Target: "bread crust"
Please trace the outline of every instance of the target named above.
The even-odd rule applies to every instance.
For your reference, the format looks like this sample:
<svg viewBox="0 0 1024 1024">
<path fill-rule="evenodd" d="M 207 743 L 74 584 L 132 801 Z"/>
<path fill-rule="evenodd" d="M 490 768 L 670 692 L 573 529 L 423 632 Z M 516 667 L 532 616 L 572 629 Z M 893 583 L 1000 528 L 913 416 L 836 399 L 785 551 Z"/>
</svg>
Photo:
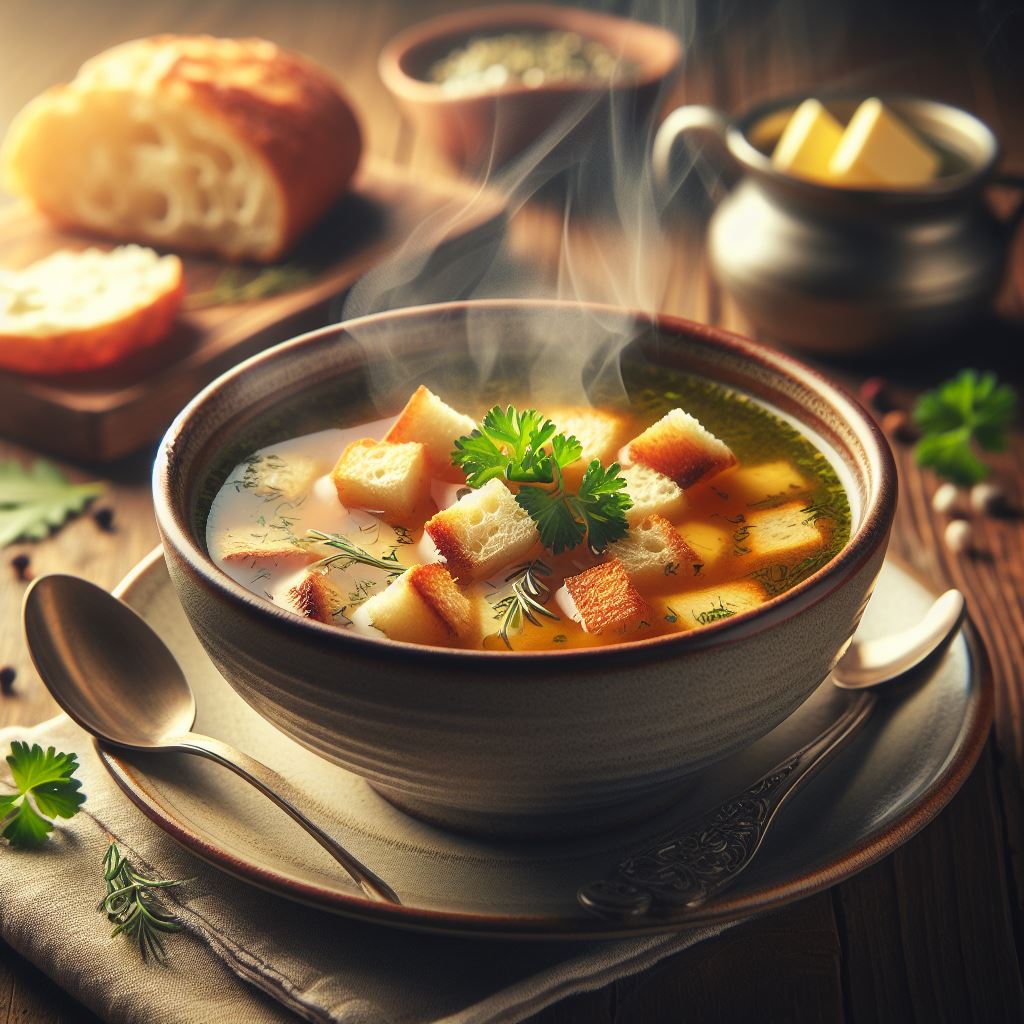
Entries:
<svg viewBox="0 0 1024 1024">
<path fill-rule="evenodd" d="M 129 237 L 94 223 L 80 224 L 49 203 L 24 168 L 38 165 L 37 152 L 28 159 L 27 152 L 46 148 L 46 124 L 50 110 L 73 96 L 85 103 L 91 95 L 114 91 L 153 95 L 222 127 L 262 165 L 279 199 L 280 214 L 274 239 L 257 251 L 233 252 L 185 244 L 176 247 L 218 252 L 220 256 L 271 262 L 281 258 L 342 194 L 356 169 L 362 148 L 361 131 L 351 107 L 327 72 L 312 62 L 261 39 L 224 40 L 206 36 L 159 35 L 131 41 L 107 50 L 88 61 L 71 84 L 53 87 L 29 104 L 14 123 L 6 148 L 7 168 L 13 188 L 36 202 L 54 219 L 114 237 Z M 168 238 L 140 231 L 131 237 L 152 244 L 168 244 Z M 53 154 L 52 160 L 74 159 L 74 154 Z"/>
</svg>

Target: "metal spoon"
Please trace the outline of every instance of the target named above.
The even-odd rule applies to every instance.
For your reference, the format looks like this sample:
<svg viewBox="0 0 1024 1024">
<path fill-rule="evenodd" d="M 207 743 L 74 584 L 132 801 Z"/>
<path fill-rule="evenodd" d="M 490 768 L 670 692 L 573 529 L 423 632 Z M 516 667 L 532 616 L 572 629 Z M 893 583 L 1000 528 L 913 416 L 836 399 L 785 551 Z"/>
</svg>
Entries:
<svg viewBox="0 0 1024 1024">
<path fill-rule="evenodd" d="M 23 609 L 24 629 L 34 664 L 54 699 L 80 726 L 105 743 L 135 751 L 191 753 L 224 765 L 272 800 L 310 834 L 350 875 L 368 897 L 399 904 L 397 893 L 279 793 L 289 784 L 264 764 L 218 740 L 191 732 L 197 708 L 189 685 L 169 649 L 147 623 L 129 607 L 87 580 L 55 573 L 37 578 L 26 591 Z"/>
<path fill-rule="evenodd" d="M 962 593 L 953 589 L 939 596 L 918 625 L 889 637 L 852 644 L 831 672 L 834 685 L 857 692 L 841 716 L 812 741 L 780 763 L 740 793 L 617 864 L 604 879 L 581 887 L 576 895 L 581 906 L 603 918 L 637 920 L 646 918 L 663 922 L 676 916 L 683 923 L 688 915 L 730 887 L 755 858 L 777 813 L 790 796 L 850 740 L 878 703 L 877 691 L 912 670 L 945 646 L 959 628 L 966 607 Z"/>
</svg>

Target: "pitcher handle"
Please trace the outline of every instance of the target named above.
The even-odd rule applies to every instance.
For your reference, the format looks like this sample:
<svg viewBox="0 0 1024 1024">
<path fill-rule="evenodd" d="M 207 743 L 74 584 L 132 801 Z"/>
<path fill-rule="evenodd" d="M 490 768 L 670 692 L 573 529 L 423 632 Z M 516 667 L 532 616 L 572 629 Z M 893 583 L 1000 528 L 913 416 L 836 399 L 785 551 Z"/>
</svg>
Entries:
<svg viewBox="0 0 1024 1024">
<path fill-rule="evenodd" d="M 1021 194 L 1016 206 L 1008 216 L 1001 218 L 1007 241 L 1010 241 L 1024 219 L 1024 194 Z M 1024 175 L 1013 173 L 998 173 L 990 181 L 991 186 L 1018 190 L 1024 192 Z"/>
<path fill-rule="evenodd" d="M 732 180 L 739 176 L 739 166 L 726 145 L 726 135 L 731 123 L 720 111 L 705 105 L 687 105 L 674 109 L 664 120 L 656 132 L 652 150 L 652 166 L 655 184 L 664 192 L 669 186 L 672 155 L 678 142 L 690 135 L 708 136 L 714 141 L 715 161 L 719 173 Z"/>
</svg>

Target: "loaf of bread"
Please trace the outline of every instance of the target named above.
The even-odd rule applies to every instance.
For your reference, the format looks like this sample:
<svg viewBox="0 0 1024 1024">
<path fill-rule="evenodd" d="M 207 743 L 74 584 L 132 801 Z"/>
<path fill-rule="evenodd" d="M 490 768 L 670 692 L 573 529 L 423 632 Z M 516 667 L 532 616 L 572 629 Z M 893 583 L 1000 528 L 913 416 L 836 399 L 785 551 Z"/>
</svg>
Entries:
<svg viewBox="0 0 1024 1024">
<path fill-rule="evenodd" d="M 81 251 L 60 250 L 20 270 L 0 270 L 0 368 L 36 374 L 74 373 L 104 367 L 163 339 L 171 330 L 184 293 L 181 261 L 174 255 L 161 256 L 151 249 L 130 245 L 107 251 L 92 249 Z"/>
<path fill-rule="evenodd" d="M 132 240 L 172 249 L 212 253 L 231 260 L 273 261 L 283 257 L 300 235 L 313 225 L 346 189 L 359 160 L 362 136 L 350 106 L 324 69 L 265 40 L 162 35 L 121 44 L 87 61 L 71 84 L 54 86 L 29 103 L 14 119 L 0 155 L 7 185 L 57 222 L 122 240 Z"/>
</svg>

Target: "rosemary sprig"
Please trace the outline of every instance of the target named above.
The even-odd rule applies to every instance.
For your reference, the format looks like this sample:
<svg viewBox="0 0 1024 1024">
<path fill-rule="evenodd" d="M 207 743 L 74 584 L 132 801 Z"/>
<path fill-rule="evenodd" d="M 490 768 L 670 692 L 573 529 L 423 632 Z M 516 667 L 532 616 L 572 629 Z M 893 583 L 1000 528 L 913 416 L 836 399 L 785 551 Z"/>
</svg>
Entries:
<svg viewBox="0 0 1024 1024">
<path fill-rule="evenodd" d="M 183 303 L 186 309 L 197 309 L 226 304 L 244 302 L 268 297 L 295 289 L 309 283 L 316 276 L 312 270 L 293 264 L 283 264 L 266 268 L 246 279 L 247 272 L 237 267 L 226 267 L 218 276 L 210 288 L 188 295 Z"/>
<path fill-rule="evenodd" d="M 392 578 L 401 575 L 407 567 L 397 558 L 397 547 L 386 555 L 378 558 L 340 534 L 330 534 L 314 529 L 309 529 L 305 541 L 316 541 L 339 550 L 341 554 L 328 556 L 315 563 L 311 568 L 338 566 L 343 570 L 355 564 L 362 564 L 385 570 Z"/>
<path fill-rule="evenodd" d="M 494 618 L 500 622 L 498 634 L 508 648 L 513 649 L 509 637 L 510 632 L 518 632 L 522 629 L 524 618 L 535 625 L 540 625 L 539 615 L 558 622 L 559 616 L 543 606 L 550 596 L 550 588 L 538 577 L 551 575 L 551 568 L 541 561 L 537 560 L 518 566 L 505 580 L 510 592 L 502 594 L 492 605 L 495 612 Z"/>
<path fill-rule="evenodd" d="M 167 960 L 162 934 L 181 931 L 181 926 L 173 915 L 168 913 L 160 906 L 154 891 L 183 885 L 183 880 L 156 880 L 141 876 L 121 853 L 115 843 L 111 843 L 104 858 L 104 877 L 107 893 L 96 909 L 105 913 L 113 926 L 112 937 L 123 934 L 138 943 L 142 959 L 146 960 L 151 956 L 161 963 Z"/>
</svg>

